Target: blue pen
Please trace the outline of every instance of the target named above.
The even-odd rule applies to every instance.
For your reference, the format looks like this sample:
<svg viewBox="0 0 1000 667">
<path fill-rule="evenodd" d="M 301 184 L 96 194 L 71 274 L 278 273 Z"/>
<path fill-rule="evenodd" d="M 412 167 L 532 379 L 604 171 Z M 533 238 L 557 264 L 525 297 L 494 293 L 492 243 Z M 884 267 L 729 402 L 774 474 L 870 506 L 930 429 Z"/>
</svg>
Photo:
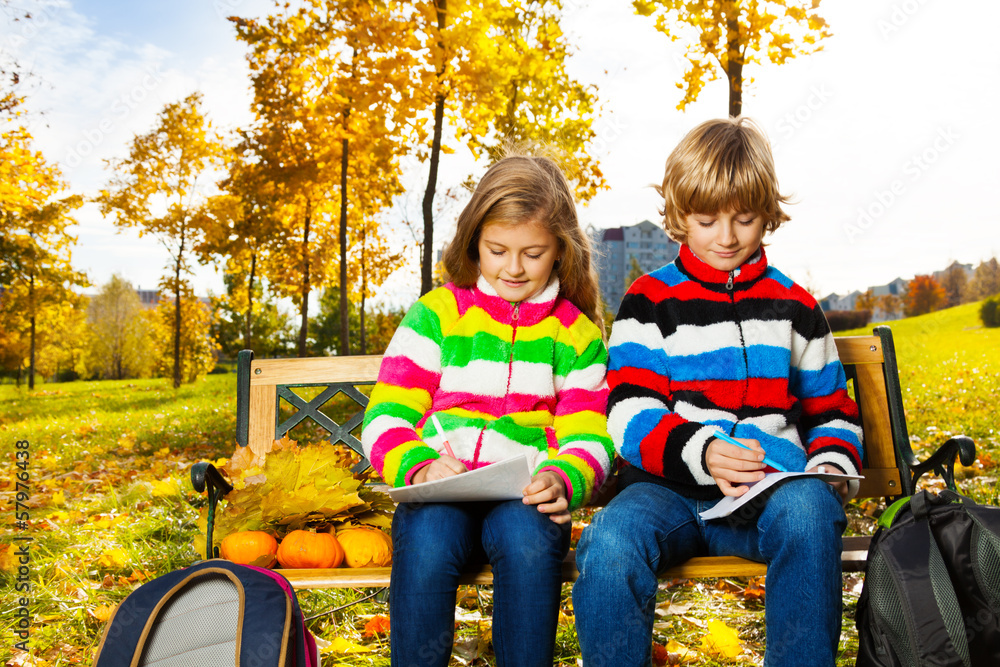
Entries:
<svg viewBox="0 0 1000 667">
<path fill-rule="evenodd" d="M 750 448 L 731 437 L 727 434 L 719 429 L 717 429 L 715 435 L 717 438 L 745 449 L 749 449 Z M 787 472 L 786 468 L 780 464 L 766 457 L 762 460 L 764 464 L 782 472 Z"/>
</svg>

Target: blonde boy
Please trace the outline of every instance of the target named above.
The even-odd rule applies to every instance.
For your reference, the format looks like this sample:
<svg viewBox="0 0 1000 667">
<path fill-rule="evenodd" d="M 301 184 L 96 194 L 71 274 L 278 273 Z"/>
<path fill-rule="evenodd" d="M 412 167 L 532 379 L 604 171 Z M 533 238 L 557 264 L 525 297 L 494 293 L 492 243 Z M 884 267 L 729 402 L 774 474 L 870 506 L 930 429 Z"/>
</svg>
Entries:
<svg viewBox="0 0 1000 667">
<path fill-rule="evenodd" d="M 610 336 L 608 429 L 623 464 L 619 474 L 619 493 L 583 533 L 577 559 L 581 574 L 573 593 L 577 627 L 585 665 L 649 665 L 658 572 L 697 555 L 736 555 L 768 564 L 766 607 L 767 645 L 764 665 L 833 666 L 841 630 L 841 535 L 846 524 L 842 503 L 851 492 L 844 483 L 832 486 L 815 478 L 794 479 L 777 486 L 738 515 L 706 522 L 698 516 L 725 495 L 740 495 L 765 475 L 764 457 L 792 471 L 824 469 L 856 474 L 861 470 L 862 446 L 857 406 L 847 393 L 844 373 L 825 317 L 811 295 L 768 264 L 762 237 L 787 221 L 767 139 L 749 120 L 733 118 L 706 122 L 689 132 L 668 159 L 662 186 L 664 227 L 683 246 L 676 261 L 636 280 L 624 298 Z M 745 445 L 746 449 L 715 438 L 718 429 Z"/>
</svg>

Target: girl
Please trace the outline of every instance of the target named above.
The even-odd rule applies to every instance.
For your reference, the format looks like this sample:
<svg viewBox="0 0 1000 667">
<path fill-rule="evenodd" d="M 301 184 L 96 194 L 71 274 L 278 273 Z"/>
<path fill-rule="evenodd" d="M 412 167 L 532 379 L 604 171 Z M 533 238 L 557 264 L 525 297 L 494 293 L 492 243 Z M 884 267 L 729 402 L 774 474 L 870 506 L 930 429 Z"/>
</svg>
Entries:
<svg viewBox="0 0 1000 667">
<path fill-rule="evenodd" d="M 392 665 L 447 665 L 453 641 L 455 599 L 461 570 L 489 561 L 494 575 L 493 640 L 498 666 L 552 665 L 561 586 L 561 565 L 569 546 L 570 512 L 588 501 L 607 475 L 614 452 L 606 427 L 606 348 L 603 342 L 597 282 L 589 242 L 579 225 L 569 184 L 553 160 L 541 157 L 511 156 L 490 167 L 458 219 L 456 236 L 442 258 L 452 282 L 423 296 L 407 313 L 387 349 L 365 417 L 362 440 L 366 455 L 388 485 L 401 486 L 442 478 L 527 453 L 534 474 L 520 501 L 450 503 L 401 503 L 393 518 L 394 561 L 390 584 L 391 655 Z M 445 439 L 453 446 L 454 458 L 438 451 Z M 438 433 L 431 415 L 436 415 L 444 433 Z"/>
</svg>

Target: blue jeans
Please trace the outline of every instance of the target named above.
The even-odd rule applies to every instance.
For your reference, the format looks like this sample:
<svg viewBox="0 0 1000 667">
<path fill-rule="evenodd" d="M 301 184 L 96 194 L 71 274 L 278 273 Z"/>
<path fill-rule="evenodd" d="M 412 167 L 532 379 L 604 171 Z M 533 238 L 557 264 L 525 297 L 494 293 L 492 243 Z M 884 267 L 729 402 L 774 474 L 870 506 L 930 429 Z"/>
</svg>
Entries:
<svg viewBox="0 0 1000 667">
<path fill-rule="evenodd" d="M 570 524 L 557 525 L 533 506 L 514 500 L 501 502 L 399 504 L 394 514 L 392 531 L 394 548 L 390 587 L 391 663 L 394 667 L 448 665 L 453 642 L 455 605 L 460 572 L 488 561 L 493 567 L 494 587 L 492 639 L 498 666 L 552 666 L 561 590 L 561 564 L 569 548 Z"/>
<path fill-rule="evenodd" d="M 577 630 L 585 666 L 650 666 L 653 623 L 659 573 L 694 556 L 733 555 L 768 564 L 764 613 L 767 637 L 764 665 L 771 667 L 782 665 L 830 667 L 835 664 L 840 634 L 842 606 L 841 536 L 847 522 L 837 493 L 828 483 L 812 478 L 788 480 L 756 498 L 729 517 L 705 522 L 697 515 L 717 502 L 692 500 L 654 483 L 634 483 L 621 491 L 582 533 L 576 556 L 580 575 L 572 591 Z"/>
</svg>

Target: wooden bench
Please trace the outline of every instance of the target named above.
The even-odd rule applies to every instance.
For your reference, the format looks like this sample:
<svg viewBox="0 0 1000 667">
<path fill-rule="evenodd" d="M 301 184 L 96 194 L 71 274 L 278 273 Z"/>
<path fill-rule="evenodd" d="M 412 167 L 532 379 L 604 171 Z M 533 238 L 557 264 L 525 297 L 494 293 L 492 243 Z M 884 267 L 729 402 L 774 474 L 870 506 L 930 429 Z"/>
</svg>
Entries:
<svg viewBox="0 0 1000 667">
<path fill-rule="evenodd" d="M 375 384 L 381 356 L 363 356 L 254 360 L 252 350 L 239 353 L 237 385 L 237 439 L 240 445 L 277 440 L 305 419 L 313 419 L 329 432 L 331 442 L 343 442 L 363 456 L 359 440 L 350 433 L 360 425 L 368 398 L 356 387 Z M 975 445 L 967 436 L 952 437 L 923 462 L 918 460 L 910 447 L 903 409 L 892 335 L 889 327 L 879 326 L 871 336 L 836 337 L 837 348 L 860 409 L 864 430 L 865 462 L 858 498 L 888 499 L 913 493 L 918 479 L 929 470 L 939 474 L 953 490 L 956 457 L 967 466 L 975 460 Z M 352 568 L 281 570 L 295 588 L 379 587 L 389 585 L 390 567 L 357 569 Z M 736 557 L 697 557 L 664 572 L 662 578 L 691 578 L 763 575 L 766 565 Z M 208 544 L 212 544 L 211 531 L 215 504 L 231 487 L 215 468 L 206 463 L 197 463 L 192 470 L 192 480 L 198 492 L 208 489 L 210 506 Z M 870 536 L 844 537 L 843 564 L 845 572 L 864 570 Z M 360 405 L 360 411 L 340 425 L 318 410 L 321 406 L 342 391 Z M 462 584 L 492 584 L 492 572 L 488 565 L 463 575 Z M 576 580 L 575 554 L 572 550 L 563 565 L 565 581 Z M 291 390 L 300 387 L 323 387 L 313 400 L 305 400 Z M 283 399 L 297 411 L 282 422 L 278 406 Z M 355 473 L 369 468 L 367 459 L 355 465 Z"/>
</svg>

